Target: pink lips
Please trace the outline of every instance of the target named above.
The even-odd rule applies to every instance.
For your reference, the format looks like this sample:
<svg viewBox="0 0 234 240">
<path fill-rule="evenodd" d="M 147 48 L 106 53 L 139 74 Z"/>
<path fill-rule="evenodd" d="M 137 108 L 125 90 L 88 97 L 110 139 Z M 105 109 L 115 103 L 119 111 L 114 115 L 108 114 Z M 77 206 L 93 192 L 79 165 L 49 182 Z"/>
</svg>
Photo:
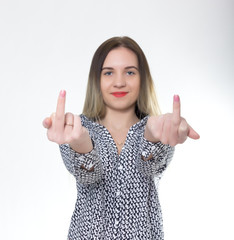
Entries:
<svg viewBox="0 0 234 240">
<path fill-rule="evenodd" d="M 125 96 L 128 92 L 114 92 L 110 94 L 114 95 L 116 97 L 121 97 Z"/>
</svg>

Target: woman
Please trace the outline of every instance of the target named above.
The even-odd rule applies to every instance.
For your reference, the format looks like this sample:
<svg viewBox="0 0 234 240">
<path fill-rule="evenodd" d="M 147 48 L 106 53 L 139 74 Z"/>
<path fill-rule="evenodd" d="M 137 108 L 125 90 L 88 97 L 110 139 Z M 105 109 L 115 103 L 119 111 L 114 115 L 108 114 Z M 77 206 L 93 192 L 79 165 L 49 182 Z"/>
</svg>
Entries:
<svg viewBox="0 0 234 240">
<path fill-rule="evenodd" d="M 162 221 L 162 215 L 154 179 L 159 179 L 171 160 L 173 155 L 175 145 L 184 142 L 187 137 L 198 140 L 199 136 L 180 115 L 180 101 L 179 96 L 175 95 L 173 105 L 173 113 L 160 115 L 152 80 L 147 61 L 141 49 L 135 41 L 127 37 L 114 37 L 104 42 L 95 53 L 91 65 L 85 103 L 83 112 L 80 116 L 65 112 L 65 91 L 60 91 L 56 112 L 44 120 L 43 125 L 48 129 L 47 134 L 49 140 L 59 144 L 63 160 L 68 170 L 75 176 L 77 185 L 77 201 L 71 221 L 68 237 L 69 240 L 82 239 L 152 239 L 160 240 L 164 239 Z"/>
</svg>

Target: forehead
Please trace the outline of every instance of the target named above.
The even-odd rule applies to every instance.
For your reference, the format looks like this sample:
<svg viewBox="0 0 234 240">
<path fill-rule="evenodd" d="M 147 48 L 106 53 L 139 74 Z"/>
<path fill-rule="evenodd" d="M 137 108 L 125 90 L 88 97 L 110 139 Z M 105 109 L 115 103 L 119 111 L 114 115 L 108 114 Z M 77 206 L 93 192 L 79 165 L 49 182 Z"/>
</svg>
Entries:
<svg viewBox="0 0 234 240">
<path fill-rule="evenodd" d="M 138 60 L 136 54 L 131 50 L 127 48 L 123 47 L 119 47 L 110 51 L 106 57 L 106 58 L 103 64 L 103 67 L 120 67 L 133 66 L 138 67 Z"/>
</svg>

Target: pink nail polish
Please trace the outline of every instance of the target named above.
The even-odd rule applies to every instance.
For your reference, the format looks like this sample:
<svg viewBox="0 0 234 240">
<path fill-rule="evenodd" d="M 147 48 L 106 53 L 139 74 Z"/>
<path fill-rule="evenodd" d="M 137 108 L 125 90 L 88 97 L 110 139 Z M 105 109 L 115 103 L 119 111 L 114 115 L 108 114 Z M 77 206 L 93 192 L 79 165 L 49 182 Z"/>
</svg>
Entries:
<svg viewBox="0 0 234 240">
<path fill-rule="evenodd" d="M 65 97 L 66 92 L 64 91 L 66 90 L 61 90 L 60 92 L 60 96 L 63 97 Z"/>
<path fill-rule="evenodd" d="M 174 95 L 174 100 L 175 102 L 179 102 L 180 100 L 179 95 Z"/>
</svg>

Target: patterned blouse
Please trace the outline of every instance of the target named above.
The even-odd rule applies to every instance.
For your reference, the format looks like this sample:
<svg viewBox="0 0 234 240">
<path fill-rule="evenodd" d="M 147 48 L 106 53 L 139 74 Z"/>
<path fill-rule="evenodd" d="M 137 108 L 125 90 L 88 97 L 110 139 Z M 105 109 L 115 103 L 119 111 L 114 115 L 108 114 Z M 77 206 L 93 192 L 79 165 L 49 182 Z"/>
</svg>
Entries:
<svg viewBox="0 0 234 240">
<path fill-rule="evenodd" d="M 77 194 L 77 199 L 74 211 L 71 220 L 68 236 L 68 240 L 123 240 L 127 239 L 136 240 L 164 240 L 161 208 L 158 197 L 157 188 L 154 179 L 159 180 L 172 158 L 174 152 L 174 148 L 159 142 L 155 143 L 147 141 L 144 137 L 144 130 L 149 116 L 145 117 L 131 127 L 128 132 L 125 143 L 120 154 L 110 133 L 104 126 L 90 120 L 85 116 L 80 114 L 82 125 L 88 129 L 91 138 L 94 146 L 91 152 L 84 154 L 80 154 L 71 149 L 68 144 L 60 145 L 61 154 L 66 167 L 71 174 L 76 178 Z M 143 160 L 142 156 L 147 159 L 152 152 L 153 157 L 150 160 Z"/>
</svg>

